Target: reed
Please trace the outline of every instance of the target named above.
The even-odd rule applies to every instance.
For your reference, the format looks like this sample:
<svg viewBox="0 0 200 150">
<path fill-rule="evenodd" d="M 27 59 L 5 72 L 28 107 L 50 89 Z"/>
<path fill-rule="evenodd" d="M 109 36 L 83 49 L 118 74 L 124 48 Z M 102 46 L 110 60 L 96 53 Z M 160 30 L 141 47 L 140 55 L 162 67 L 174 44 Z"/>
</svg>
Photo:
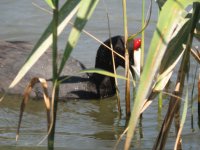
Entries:
<svg viewBox="0 0 200 150">
<path fill-rule="evenodd" d="M 59 11 L 59 0 L 45 0 L 53 10 L 53 17 L 52 21 L 44 32 L 40 39 L 39 39 L 32 52 L 32 53 L 27 60 L 25 64 L 21 69 L 11 84 L 10 88 L 14 87 L 23 77 L 31 68 L 34 64 L 39 58 L 48 48 L 52 43 L 52 67 L 53 73 L 52 75 L 54 88 L 53 88 L 51 104 L 51 119 L 49 119 L 51 123 L 50 126 L 48 123 L 48 149 L 53 150 L 54 148 L 54 141 L 56 122 L 57 105 L 59 96 L 59 83 L 58 79 L 71 52 L 76 45 L 83 29 L 87 22 L 91 16 L 99 0 L 70 0 L 65 3 Z M 58 36 L 64 29 L 71 19 L 77 12 L 77 17 L 75 20 L 74 26 L 72 29 L 67 42 L 63 57 L 60 64 L 58 64 L 57 55 L 57 44 Z M 29 97 L 29 94 L 26 94 L 25 98 L 22 102 L 22 108 L 21 113 L 22 115 L 25 107 L 24 102 L 26 102 Z M 20 114 L 19 125 L 18 131 L 21 123 L 22 116 Z M 28 90 L 30 94 L 33 85 Z"/>
<path fill-rule="evenodd" d="M 52 107 L 52 121 L 51 119 L 52 128 L 50 128 L 50 131 L 48 137 L 48 148 L 49 150 L 53 150 L 54 148 L 54 141 L 55 133 L 56 121 L 57 111 L 59 95 L 59 87 L 57 83 L 59 77 L 57 69 L 58 65 L 57 58 L 57 45 L 58 37 L 57 39 L 58 31 L 57 29 L 58 25 L 58 18 L 59 4 L 59 0 L 54 0 L 52 1 L 54 6 L 53 11 L 53 25 L 52 32 L 53 34 L 52 39 L 53 42 L 52 47 L 52 68 L 53 72 L 52 76 L 53 80 L 53 85 L 55 88 L 55 94 L 53 98 L 52 98 L 54 101 Z"/>
<path fill-rule="evenodd" d="M 128 80 L 126 80 L 125 98 L 126 104 L 126 117 L 129 118 L 130 116 L 130 111 L 131 113 L 130 106 L 130 83 L 129 78 L 130 80 L 129 67 L 129 54 L 127 46 L 128 38 L 128 24 L 127 19 L 126 0 L 124 0 L 122 1 L 123 9 L 123 16 L 124 20 L 123 18 L 124 28 L 124 40 L 125 38 L 124 42 L 125 41 L 124 45 L 125 49 L 125 75 Z"/>
<path fill-rule="evenodd" d="M 193 132 L 194 130 L 194 92 L 196 83 L 197 71 L 198 65 L 197 63 L 195 70 L 193 82 L 193 84 L 191 92 L 191 104 L 190 102 L 191 108 L 191 128 Z"/>
<path fill-rule="evenodd" d="M 112 37 L 111 34 L 110 20 L 109 17 L 108 10 L 105 4 L 105 1 L 103 1 L 104 3 L 104 5 L 106 9 L 107 18 L 108 22 L 108 27 L 109 35 L 110 43 L 110 47 L 112 50 L 112 60 L 114 71 L 115 77 L 117 75 L 115 63 L 114 54 L 112 42 L 111 37 Z M 120 113 L 122 113 L 121 110 L 121 105 L 119 92 L 118 87 L 118 81 L 116 77 L 115 78 L 115 83 L 116 89 L 117 103 L 119 115 L 120 118 L 122 114 Z"/>
<path fill-rule="evenodd" d="M 130 117 L 129 125 L 129 129 L 127 134 L 126 141 L 124 149 L 130 149 L 131 140 L 134 135 L 135 128 L 139 118 L 142 109 L 148 100 L 151 100 L 151 93 L 155 93 L 163 90 L 167 84 L 172 74 L 174 68 L 182 56 L 184 56 L 182 66 L 184 66 L 183 68 L 188 67 L 188 59 L 184 59 L 189 57 L 188 48 L 189 50 L 192 42 L 192 38 L 194 34 L 194 24 L 198 25 L 197 24 L 198 17 L 200 12 L 196 10 L 198 6 L 199 8 L 200 3 L 196 1 L 189 1 L 183 0 L 178 2 L 174 1 L 166 1 L 165 4 L 160 5 L 162 8 L 159 17 L 156 30 L 155 31 L 151 43 L 147 57 L 141 77 L 136 97 L 132 110 L 131 114 L 135 114 Z M 180 87 L 183 88 L 183 83 L 185 80 L 184 76 L 188 70 L 184 72 L 177 76 L 182 76 L 180 82 L 177 82 L 177 91 Z M 185 16 L 192 12 L 186 12 L 185 8 L 193 3 L 193 7 L 194 11 L 189 19 Z M 180 100 L 172 100 L 176 105 L 172 104 L 175 112 L 179 113 L 179 107 L 178 107 Z M 160 133 L 158 136 L 159 145 L 163 147 L 154 146 L 154 149 L 164 149 L 165 142 L 163 143 L 161 142 Z M 163 123 L 161 130 L 169 128 L 167 121 Z M 169 114 L 170 118 L 174 118 L 172 114 Z M 163 136 L 165 140 L 167 136 L 165 133 Z M 183 44 L 187 45 L 186 47 L 182 47 Z M 156 81 L 153 80 L 156 78 Z"/>
<path fill-rule="evenodd" d="M 141 40 L 142 38 L 141 43 L 141 53 L 140 62 L 140 66 L 141 68 L 140 69 L 142 73 L 142 69 L 144 64 L 144 57 L 145 43 L 144 45 L 145 41 L 145 30 L 143 30 L 143 32 L 141 34 L 142 37 Z M 142 15 L 141 26 L 144 27 L 145 25 L 145 0 L 142 0 L 142 13 L 141 11 Z M 142 28 L 141 29 L 142 31 Z"/>
</svg>

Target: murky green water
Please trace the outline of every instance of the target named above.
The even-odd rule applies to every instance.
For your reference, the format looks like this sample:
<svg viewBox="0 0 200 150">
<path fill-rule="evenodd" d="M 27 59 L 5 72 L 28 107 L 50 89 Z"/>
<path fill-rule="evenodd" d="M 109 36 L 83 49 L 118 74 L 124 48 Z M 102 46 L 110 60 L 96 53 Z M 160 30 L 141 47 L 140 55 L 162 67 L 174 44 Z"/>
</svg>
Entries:
<svg viewBox="0 0 200 150">
<path fill-rule="evenodd" d="M 113 149 L 117 140 L 124 130 L 126 123 L 124 112 L 124 108 L 125 104 L 123 86 L 124 88 L 124 82 L 120 80 L 120 93 L 122 101 L 123 114 L 120 120 L 117 111 L 117 106 L 115 97 L 109 99 L 97 101 L 98 100 L 88 101 L 74 101 L 60 102 L 58 108 L 58 113 L 56 131 L 55 145 L 56 149 L 83 149 L 87 150 L 100 149 Z M 21 150 L 34 150 L 46 149 L 46 139 L 43 143 L 39 144 L 42 139 L 46 136 L 46 115 L 43 102 L 39 101 L 30 101 L 25 111 L 21 128 L 20 136 L 18 142 L 15 142 L 15 137 L 19 114 L 19 109 L 21 97 L 15 96 L 7 96 L 4 101 L 0 103 L 0 149 Z M 9 0 L 0 0 L 0 40 L 25 40 L 35 42 L 48 23 L 50 15 L 40 10 L 32 5 L 31 2 L 40 4 L 38 5 L 47 6 L 39 0 L 30 1 L 24 0 L 17 1 Z M 159 131 L 166 109 L 168 100 L 163 101 L 166 105 L 163 109 L 163 113 L 159 115 L 157 111 L 157 103 L 155 102 L 144 112 L 141 127 L 137 127 L 136 133 L 132 143 L 132 149 L 151 149 Z M 87 36 L 83 34 L 78 45 L 72 55 L 83 62 L 88 67 L 93 67 L 96 51 L 99 44 Z M 88 24 L 86 28 L 88 31 L 102 40 L 107 39 L 108 35 L 106 14 L 105 13 L 105 6 L 101 0 L 92 20 Z M 108 8 L 111 25 L 112 29 L 111 28 L 112 35 L 123 34 L 122 12 L 121 7 L 121 1 L 111 0 L 105 3 Z M 183 132 L 183 148 L 194 150 L 199 149 L 199 141 L 200 135 L 196 120 L 195 123 L 195 131 L 191 132 L 190 119 L 191 110 L 189 107 L 189 114 Z M 135 33 L 136 31 L 140 29 L 140 7 L 138 7 L 139 3 L 128 2 L 128 9 L 130 24 L 129 32 Z M 154 7 L 152 19 L 146 33 L 146 46 L 148 47 L 153 31 L 155 27 L 156 15 L 157 10 L 155 6 Z M 167 149 L 173 149 L 174 141 L 174 130 L 172 126 L 166 148 Z M 123 137 L 117 149 L 123 149 L 124 139 Z M 60 44 L 62 49 L 63 44 L 66 39 L 62 35 Z M 191 73 L 193 74 L 195 67 L 195 64 L 191 64 Z M 193 75 L 192 75 L 189 80 L 191 88 Z M 197 115 L 195 114 L 194 119 L 197 120 Z M 194 111 L 196 114 L 196 108 L 195 106 Z M 194 96 L 197 95 L 195 90 Z"/>
<path fill-rule="evenodd" d="M 115 98 L 98 101 L 95 100 L 91 101 L 77 101 L 59 102 L 57 121 L 55 143 L 56 149 L 113 149 L 117 140 L 124 129 L 126 122 L 124 114 L 120 120 L 119 118 Z M 19 141 L 15 143 L 15 137 L 19 114 L 20 98 L 15 96 L 9 96 L 4 101 L 0 103 L 0 142 L 1 148 L 8 149 L 46 149 L 46 140 L 41 144 L 38 143 L 46 136 L 46 114 L 43 102 L 41 101 L 30 101 L 28 104 L 24 115 L 20 133 Z M 147 109 L 143 115 L 142 125 L 137 127 L 136 133 L 132 145 L 132 149 L 151 149 L 151 148 L 161 126 L 162 117 L 157 112 L 157 105 L 154 103 L 151 107 Z M 183 143 L 184 149 L 198 149 L 200 135 L 196 125 L 195 126 L 195 132 L 192 132 L 190 128 L 190 117 L 189 115 L 183 132 Z M 174 128 L 170 132 L 167 145 L 167 149 L 172 149 L 174 142 Z M 123 137 L 117 149 L 123 149 L 124 139 Z M 163 109 L 163 115 L 166 110 L 165 106 Z M 164 104 L 168 104 L 166 100 Z"/>
</svg>

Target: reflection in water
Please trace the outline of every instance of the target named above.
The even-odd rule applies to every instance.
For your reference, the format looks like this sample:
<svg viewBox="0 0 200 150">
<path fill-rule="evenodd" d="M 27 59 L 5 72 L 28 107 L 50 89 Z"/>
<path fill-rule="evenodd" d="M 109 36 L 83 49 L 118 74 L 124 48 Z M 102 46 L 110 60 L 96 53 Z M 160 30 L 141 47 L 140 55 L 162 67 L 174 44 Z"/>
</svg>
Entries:
<svg viewBox="0 0 200 150">
<path fill-rule="evenodd" d="M 105 100 L 95 101 L 76 101 L 60 102 L 59 106 L 56 129 L 56 141 L 55 143 L 56 147 L 68 147 L 76 149 L 80 147 L 84 147 L 88 149 L 94 149 L 97 145 L 100 147 L 107 147 L 111 148 L 114 147 L 116 141 L 119 137 L 123 131 L 125 127 L 125 117 L 119 120 L 117 110 L 116 100 L 114 96 L 113 98 Z M 30 146 L 37 145 L 40 141 L 46 134 L 46 115 L 43 102 L 30 100 L 25 110 L 21 128 L 19 140 L 16 144 L 15 139 L 16 128 L 18 121 L 19 113 L 19 109 L 21 97 L 12 96 L 8 96 L 0 105 L 1 109 L 0 110 L 1 118 L 0 145 L 7 145 Z M 123 148 L 123 141 L 119 144 L 119 148 Z M 140 137 L 138 136 L 134 141 L 139 141 Z M 42 146 L 46 146 L 46 141 L 40 145 Z"/>
<path fill-rule="evenodd" d="M 94 149 L 97 147 L 104 149 L 112 149 L 125 127 L 126 121 L 125 116 L 119 119 L 117 109 L 117 103 L 114 96 L 110 99 L 97 101 L 96 100 L 88 101 L 76 101 L 72 100 L 65 102 L 59 102 L 56 129 L 55 147 L 60 148 L 79 149 L 81 146 L 84 149 Z M 20 147 L 34 149 L 32 146 L 36 146 L 46 135 L 46 114 L 44 105 L 42 101 L 38 101 L 30 100 L 25 110 L 20 133 L 19 141 L 15 143 L 15 137 L 19 114 L 19 109 L 21 97 L 13 96 L 6 96 L 6 99 L 0 103 L 0 146 L 12 149 L 17 149 Z M 137 149 L 141 147 L 141 149 L 153 147 L 153 142 L 157 136 L 160 126 L 157 120 L 157 106 L 154 102 L 152 106 L 143 113 L 143 117 L 140 123 L 136 129 L 135 136 L 133 140 L 132 147 Z M 192 142 L 189 140 L 199 136 L 198 130 L 195 135 L 190 132 L 190 119 L 186 123 L 183 135 L 183 140 Z M 172 128 L 169 137 L 167 148 L 172 149 L 174 142 L 174 128 Z M 190 148 L 188 147 L 196 148 L 198 144 L 197 140 L 192 140 L 193 146 L 183 143 L 183 147 Z M 125 138 L 124 136 L 117 149 L 122 149 Z M 42 148 L 46 147 L 46 141 L 37 148 Z M 162 116 L 166 111 L 165 106 L 163 109 Z"/>
</svg>

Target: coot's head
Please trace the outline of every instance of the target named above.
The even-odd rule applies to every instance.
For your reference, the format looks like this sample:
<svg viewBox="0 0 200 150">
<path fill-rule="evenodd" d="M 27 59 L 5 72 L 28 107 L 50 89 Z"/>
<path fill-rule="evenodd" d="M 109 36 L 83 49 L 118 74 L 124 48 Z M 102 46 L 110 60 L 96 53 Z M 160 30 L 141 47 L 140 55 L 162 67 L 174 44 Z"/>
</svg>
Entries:
<svg viewBox="0 0 200 150">
<path fill-rule="evenodd" d="M 113 72 L 113 66 L 112 55 L 111 51 L 107 48 L 105 46 L 101 45 L 98 50 L 97 52 L 95 68 L 100 68 L 108 71 Z M 135 39 L 131 41 L 128 44 L 129 58 L 130 66 L 134 66 L 134 69 L 137 74 L 138 74 L 139 68 L 140 62 L 139 64 L 140 58 L 140 53 L 141 39 Z M 104 42 L 108 47 L 111 47 L 110 41 L 112 41 L 112 46 L 115 52 L 119 54 L 124 57 L 125 55 L 124 41 L 124 37 L 122 36 L 116 36 L 109 39 Z M 125 68 L 125 62 L 123 58 L 114 53 L 115 63 L 116 68 L 119 66 L 121 66 Z M 136 68 L 138 69 L 135 69 Z"/>
</svg>

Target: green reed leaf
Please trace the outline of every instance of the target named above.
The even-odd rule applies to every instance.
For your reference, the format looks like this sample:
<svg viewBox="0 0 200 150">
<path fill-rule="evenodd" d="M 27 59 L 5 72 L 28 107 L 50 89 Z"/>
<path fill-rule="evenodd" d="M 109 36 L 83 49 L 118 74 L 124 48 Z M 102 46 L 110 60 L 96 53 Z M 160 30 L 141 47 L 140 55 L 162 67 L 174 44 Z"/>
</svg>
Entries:
<svg viewBox="0 0 200 150">
<path fill-rule="evenodd" d="M 51 22 L 42 35 L 36 44 L 27 60 L 26 61 L 25 63 L 19 71 L 15 78 L 10 85 L 9 88 L 13 88 L 25 75 L 37 61 L 42 55 L 50 46 L 52 43 L 52 26 L 53 28 L 52 20 Z M 58 30 L 58 34 L 59 36 L 67 25 L 71 18 L 74 16 L 78 9 L 80 0 L 68 0 L 59 11 L 59 23 Z"/>
<path fill-rule="evenodd" d="M 142 75 L 141 74 L 140 82 L 134 103 L 131 115 L 131 118 L 129 122 L 129 129 L 127 135 L 125 146 L 125 149 L 129 149 L 132 137 L 133 137 L 135 128 L 139 118 L 140 114 L 140 112 L 145 102 L 145 100 L 150 92 L 152 88 L 152 86 L 155 76 L 159 69 L 162 60 L 165 53 L 170 42 L 174 36 L 174 33 L 177 28 L 176 28 L 179 23 L 179 19 L 181 15 L 185 13 L 185 8 L 190 5 L 194 2 L 199 2 L 199 0 L 180 0 L 174 1 L 170 0 L 165 3 L 162 8 L 158 21 L 156 29 L 153 36 L 147 57 L 147 58 Z"/>
<path fill-rule="evenodd" d="M 48 5 L 53 9 L 55 9 L 54 2 L 53 4 L 53 0 L 45 0 Z"/>
<path fill-rule="evenodd" d="M 60 66 L 59 70 L 59 74 L 61 74 L 62 71 L 66 62 L 70 55 L 73 49 L 76 45 L 79 39 L 81 33 L 87 22 L 92 15 L 92 14 L 95 9 L 97 5 L 99 0 L 82 0 L 80 4 L 80 7 L 78 11 L 76 20 L 75 21 L 74 26 L 71 31 L 68 39 L 67 44 L 65 48 L 64 53 Z"/>
<path fill-rule="evenodd" d="M 92 69 L 86 69 L 80 72 L 83 73 L 96 73 L 108 76 L 121 79 L 126 80 L 128 80 L 126 77 L 119 75 L 106 71 L 102 69 L 94 68 L 90 68 Z M 132 80 L 130 79 L 130 81 L 134 81 Z"/>
</svg>

